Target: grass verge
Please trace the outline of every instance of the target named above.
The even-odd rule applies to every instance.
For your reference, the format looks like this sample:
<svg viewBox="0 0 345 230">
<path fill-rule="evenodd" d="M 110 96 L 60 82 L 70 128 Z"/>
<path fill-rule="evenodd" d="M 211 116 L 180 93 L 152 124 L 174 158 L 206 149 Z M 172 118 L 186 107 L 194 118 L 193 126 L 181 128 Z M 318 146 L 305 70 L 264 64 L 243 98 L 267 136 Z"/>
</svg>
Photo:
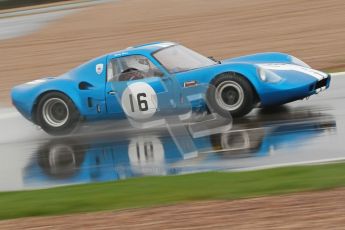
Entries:
<svg viewBox="0 0 345 230">
<path fill-rule="evenodd" d="M 61 187 L 48 189 L 16 192 L 0 192 L 0 219 L 6 219 L 22 217 L 64 214 L 106 210 L 114 210 L 161 205 L 190 201 L 233 199 L 311 190 L 318 190 L 345 186 L 345 163 L 336 163 L 334 164 L 307 166 L 290 167 L 244 172 L 215 172 L 192 174 L 179 176 L 151 177 L 131 179 L 122 181 L 83 185 Z"/>
</svg>

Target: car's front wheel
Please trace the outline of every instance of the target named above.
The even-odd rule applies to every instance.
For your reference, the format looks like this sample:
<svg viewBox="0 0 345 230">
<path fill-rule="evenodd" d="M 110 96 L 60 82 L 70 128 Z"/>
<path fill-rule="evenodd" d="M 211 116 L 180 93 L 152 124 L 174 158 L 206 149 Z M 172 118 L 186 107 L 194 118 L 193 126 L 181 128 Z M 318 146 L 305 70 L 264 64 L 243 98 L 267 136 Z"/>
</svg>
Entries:
<svg viewBox="0 0 345 230">
<path fill-rule="evenodd" d="M 80 120 L 80 115 L 77 109 L 71 99 L 65 95 L 59 92 L 51 92 L 46 94 L 39 100 L 37 108 L 36 115 L 37 124 L 46 132 L 52 135 L 63 135 L 71 133 L 77 126 Z"/>
<path fill-rule="evenodd" d="M 240 75 L 235 73 L 224 73 L 217 77 L 212 81 L 207 93 L 207 97 L 208 105 L 212 111 L 217 113 L 222 116 L 225 117 L 229 116 L 229 114 L 234 117 L 241 117 L 245 115 L 251 111 L 254 106 L 255 102 L 255 92 L 250 84 L 247 79 Z"/>
</svg>

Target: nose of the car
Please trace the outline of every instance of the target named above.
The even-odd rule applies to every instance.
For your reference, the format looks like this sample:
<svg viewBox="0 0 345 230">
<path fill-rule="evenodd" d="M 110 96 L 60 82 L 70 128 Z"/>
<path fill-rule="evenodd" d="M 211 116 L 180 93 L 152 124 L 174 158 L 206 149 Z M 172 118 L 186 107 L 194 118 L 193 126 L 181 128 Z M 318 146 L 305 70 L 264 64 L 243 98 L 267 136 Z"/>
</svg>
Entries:
<svg viewBox="0 0 345 230">
<path fill-rule="evenodd" d="M 309 84 L 318 81 L 318 78 L 315 77 L 309 74 L 297 71 L 277 71 L 278 73 L 277 74 L 287 81 L 289 83 L 294 85 L 307 84 Z"/>
</svg>

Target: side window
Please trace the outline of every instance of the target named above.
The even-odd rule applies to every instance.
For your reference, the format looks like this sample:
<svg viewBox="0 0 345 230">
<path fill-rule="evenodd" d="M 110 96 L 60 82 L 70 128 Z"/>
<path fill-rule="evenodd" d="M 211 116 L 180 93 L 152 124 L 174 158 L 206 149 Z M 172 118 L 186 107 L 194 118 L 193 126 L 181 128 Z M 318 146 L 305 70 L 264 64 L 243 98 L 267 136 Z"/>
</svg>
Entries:
<svg viewBox="0 0 345 230">
<path fill-rule="evenodd" d="M 163 73 L 147 58 L 141 55 L 129 55 L 131 56 L 120 57 L 111 59 L 108 64 L 107 75 L 108 81 L 124 81 L 135 80 L 150 77 L 162 77 Z"/>
</svg>

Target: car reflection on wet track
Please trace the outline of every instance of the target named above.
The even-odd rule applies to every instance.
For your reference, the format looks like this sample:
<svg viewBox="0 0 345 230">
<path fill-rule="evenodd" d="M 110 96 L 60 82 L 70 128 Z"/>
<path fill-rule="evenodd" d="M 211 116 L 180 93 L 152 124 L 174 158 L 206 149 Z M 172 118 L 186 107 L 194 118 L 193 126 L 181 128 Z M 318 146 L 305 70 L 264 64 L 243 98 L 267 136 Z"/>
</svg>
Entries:
<svg viewBox="0 0 345 230">
<path fill-rule="evenodd" d="M 268 115 L 258 117 L 262 119 L 242 120 L 234 123 L 232 130 L 225 132 L 192 139 L 198 151 L 193 155 L 180 152 L 174 141 L 166 131 L 155 131 L 149 132 L 143 136 L 139 134 L 123 137 L 118 134 L 79 138 L 62 138 L 49 140 L 38 148 L 24 172 L 24 183 L 26 187 L 43 187 L 67 184 L 85 183 L 107 181 L 114 181 L 127 178 L 151 175 L 171 175 L 192 172 L 215 170 L 231 170 L 237 168 L 231 164 L 236 160 L 258 157 L 268 157 L 274 151 L 285 150 L 296 151 L 299 143 L 304 143 L 318 137 L 326 132 L 335 131 L 336 127 L 335 119 L 330 115 L 318 113 L 314 113 L 309 110 L 304 110 L 300 112 L 292 113 L 282 109 L 288 121 L 281 120 L 267 122 Z M 191 137 L 178 137 L 182 139 Z"/>
</svg>

